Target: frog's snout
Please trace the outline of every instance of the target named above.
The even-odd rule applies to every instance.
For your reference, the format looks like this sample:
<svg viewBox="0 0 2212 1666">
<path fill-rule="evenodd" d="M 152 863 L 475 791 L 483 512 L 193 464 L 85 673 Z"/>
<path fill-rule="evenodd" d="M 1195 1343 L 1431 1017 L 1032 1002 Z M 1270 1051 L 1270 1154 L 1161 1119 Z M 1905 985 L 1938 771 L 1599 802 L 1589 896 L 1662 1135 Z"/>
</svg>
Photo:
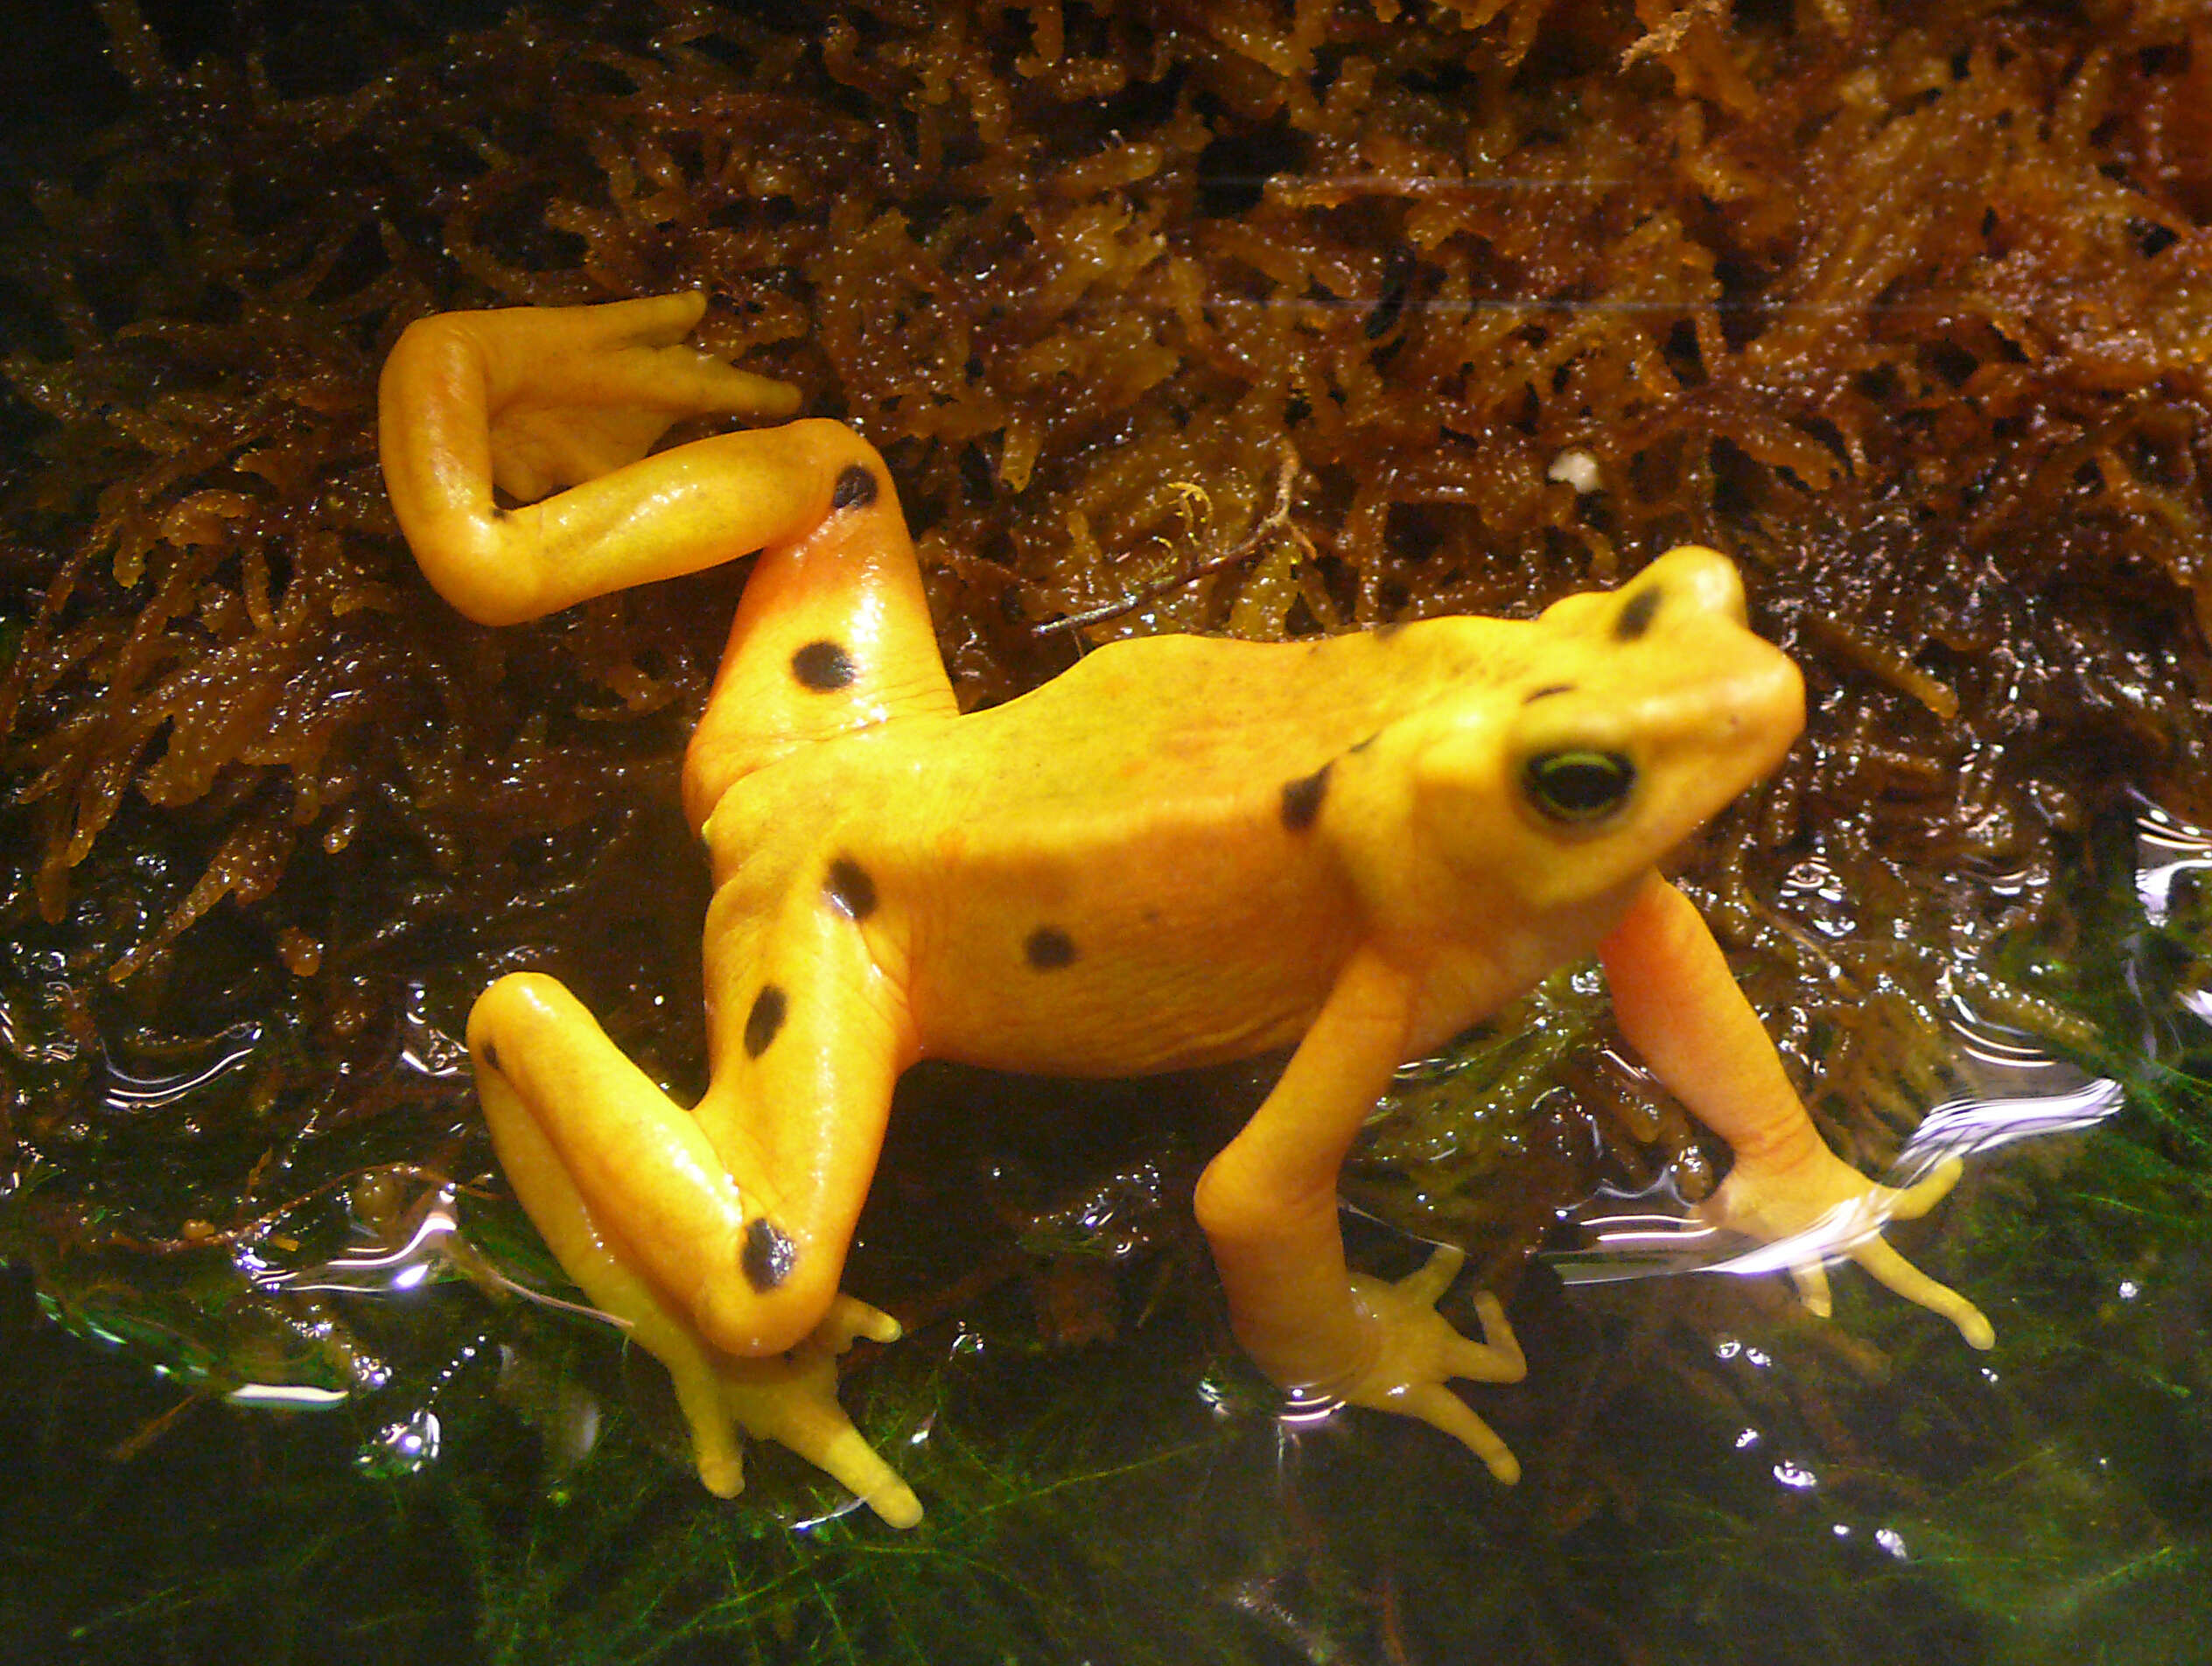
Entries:
<svg viewBox="0 0 2212 1666">
<path fill-rule="evenodd" d="M 1664 593 L 1669 611 L 1726 618 L 1738 626 L 1747 626 L 1748 617 L 1743 584 L 1737 567 L 1727 556 L 1704 546 L 1684 545 L 1672 549 L 1654 561 L 1631 588 L 1640 590 L 1648 588 Z"/>
</svg>

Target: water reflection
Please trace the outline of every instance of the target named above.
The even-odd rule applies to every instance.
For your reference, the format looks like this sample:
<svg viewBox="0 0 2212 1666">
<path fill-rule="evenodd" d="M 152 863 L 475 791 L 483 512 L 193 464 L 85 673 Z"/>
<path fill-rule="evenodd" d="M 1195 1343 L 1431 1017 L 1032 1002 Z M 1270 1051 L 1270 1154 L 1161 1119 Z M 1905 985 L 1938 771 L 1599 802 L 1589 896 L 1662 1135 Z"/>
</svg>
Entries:
<svg viewBox="0 0 2212 1666">
<path fill-rule="evenodd" d="M 627 1330 L 628 1321 L 598 1309 L 540 1292 L 509 1277 L 477 1251 L 462 1235 L 457 1205 L 457 1188 L 449 1183 L 436 1189 L 420 1206 L 420 1215 L 410 1235 L 396 1247 L 362 1250 L 304 1267 L 287 1269 L 270 1265 L 257 1245 L 242 1244 L 234 1256 L 236 1264 L 252 1284 L 265 1292 L 402 1295 L 451 1276 L 492 1285 L 538 1304 Z"/>
<path fill-rule="evenodd" d="M 2152 802 L 2139 800 L 2135 832 L 2138 900 L 2147 922 L 2153 926 L 2164 925 L 2171 915 L 2176 881 L 2212 869 L 2212 832 L 2181 821 Z"/>
<path fill-rule="evenodd" d="M 1747 1244 L 1741 1236 L 1698 1221 L 1670 1177 L 1637 1194 L 1604 1188 L 1578 1217 L 1586 1244 L 1547 1257 L 1565 1283 L 1587 1284 L 1694 1270 L 1761 1275 L 1840 1258 L 1881 1233 L 1893 1216 L 1888 1193 L 1872 1194 L 1830 1210 L 1802 1232 L 1769 1242 Z M 1963 1019 L 1954 1025 L 1961 1041 L 1960 1074 L 1970 1080 L 1983 1074 L 2020 1088 L 2038 1082 L 2042 1091 L 1961 1096 L 1931 1109 L 1881 1181 L 1886 1187 L 1902 1191 L 1951 1159 L 1983 1156 L 2009 1144 L 2091 1129 L 2115 1115 L 2124 1102 L 2122 1086 L 2111 1078 L 2092 1077 L 2029 1047 L 2017 1033 L 1970 1026 Z"/>
<path fill-rule="evenodd" d="M 210 1085 L 247 1063 L 262 1040 L 262 1026 L 251 1020 L 234 1025 L 192 1044 L 189 1052 L 207 1051 L 209 1056 L 181 1070 L 164 1074 L 136 1074 L 116 1063 L 114 1048 L 108 1048 L 106 1077 L 97 1094 L 102 1109 L 117 1113 L 143 1113 L 164 1109 Z"/>
<path fill-rule="evenodd" d="M 2034 1037 L 1983 1018 L 1954 994 L 1947 1020 L 1954 1040 L 1953 1068 L 1966 1092 L 1929 1110 L 1881 1181 L 1896 1191 L 1909 1187 L 1950 1160 L 1981 1158 L 2010 1144 L 2091 1130 L 2119 1112 L 2125 1096 L 2117 1080 L 2090 1074 L 2048 1054 Z M 1698 1270 L 1760 1275 L 1842 1257 L 1883 1230 L 1892 1215 L 1887 1195 L 1872 1196 L 1837 1208 L 1803 1232 L 1774 1242 L 1746 1246 L 1740 1236 L 1701 1223 L 1669 1175 L 1635 1194 L 1606 1187 L 1578 1214 L 1585 1243 L 1547 1257 L 1565 1283 L 1584 1284 Z M 2146 922 L 2155 928 L 2168 921 L 2185 888 L 2212 868 L 2212 833 L 2139 801 L 2134 830 L 2135 893 Z M 2202 1021 L 2212 1023 L 2212 988 L 2191 985 L 2175 992 L 2181 1006 Z M 1816 864 L 1806 864 L 1797 890 L 1817 890 Z"/>
</svg>

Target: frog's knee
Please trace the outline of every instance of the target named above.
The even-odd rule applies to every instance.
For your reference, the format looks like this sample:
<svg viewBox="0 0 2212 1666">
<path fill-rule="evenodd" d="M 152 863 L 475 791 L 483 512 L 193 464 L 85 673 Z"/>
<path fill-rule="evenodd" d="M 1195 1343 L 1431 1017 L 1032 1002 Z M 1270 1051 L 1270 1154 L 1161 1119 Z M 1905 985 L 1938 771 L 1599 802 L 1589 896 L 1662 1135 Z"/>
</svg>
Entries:
<svg viewBox="0 0 2212 1666">
<path fill-rule="evenodd" d="M 836 1296 L 838 1270 L 828 1256 L 812 1255 L 766 1216 L 754 1216 L 740 1238 L 734 1278 L 729 1270 L 705 1271 L 690 1305 L 700 1330 L 718 1349 L 738 1357 L 760 1358 L 785 1353 L 808 1339 L 822 1323 Z"/>
<path fill-rule="evenodd" d="M 564 1006 L 573 1002 L 558 981 L 541 973 L 516 973 L 502 976 L 481 993 L 471 1009 L 466 1032 L 468 1049 L 479 1069 L 507 1074 L 500 1055 L 502 1044 L 511 1047 L 532 1026 L 559 1022 Z"/>
</svg>

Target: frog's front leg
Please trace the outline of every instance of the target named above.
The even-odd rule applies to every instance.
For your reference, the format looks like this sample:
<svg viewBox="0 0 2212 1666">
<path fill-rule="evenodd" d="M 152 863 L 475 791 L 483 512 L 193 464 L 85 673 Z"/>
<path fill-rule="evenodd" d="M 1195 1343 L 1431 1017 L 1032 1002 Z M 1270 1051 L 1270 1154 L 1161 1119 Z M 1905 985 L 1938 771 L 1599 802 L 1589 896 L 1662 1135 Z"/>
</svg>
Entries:
<svg viewBox="0 0 2212 1666">
<path fill-rule="evenodd" d="M 914 1494 L 854 1429 L 836 1400 L 836 1359 L 856 1337 L 894 1340 L 897 1322 L 836 1291 L 856 1197 L 827 1226 L 777 1200 L 766 1167 L 769 1154 L 722 1109 L 718 1143 L 625 1057 L 563 985 L 540 975 L 504 977 L 479 999 L 468 1027 L 481 1099 L 503 1170 L 557 1258 L 596 1305 L 624 1322 L 632 1338 L 668 1368 L 692 1436 L 700 1480 L 717 1495 L 734 1495 L 744 1480 L 738 1430 L 785 1445 L 837 1478 L 895 1526 L 911 1525 L 921 1514 Z M 868 1134 L 864 1096 L 857 1162 L 846 1161 L 829 1184 L 864 1194 L 877 1142 Z M 818 1204 L 823 1177 L 808 1176 L 796 1192 Z M 732 1156 L 750 1182 L 733 1179 Z"/>
<path fill-rule="evenodd" d="M 1770 1242 L 1803 1238 L 1808 1253 L 1795 1272 L 1808 1306 L 1824 1317 L 1830 1303 L 1823 1256 L 1845 1256 L 1902 1297 L 1950 1319 L 1970 1346 L 1987 1349 L 1995 1339 L 1990 1321 L 1964 1297 L 1919 1271 L 1879 1236 L 1886 1221 L 1922 1214 L 1950 1188 L 1960 1169 L 1955 1158 L 1910 1188 L 1895 1190 L 1872 1182 L 1837 1158 L 1820 1138 L 1790 1084 L 1771 1040 L 1737 984 L 1706 925 L 1682 892 L 1654 874 L 1600 948 L 1616 1014 L 1626 1040 L 1693 1114 L 1728 1142 L 1736 1159 L 1728 1178 L 1699 1212 L 1705 1221 Z"/>
<path fill-rule="evenodd" d="M 1196 1208 L 1222 1274 L 1238 1341 L 1276 1383 L 1299 1396 L 1331 1399 L 1418 1417 L 1463 1441 L 1506 1483 L 1517 1480 L 1520 1467 L 1500 1438 L 1445 1384 L 1451 1379 L 1513 1382 L 1525 1375 L 1525 1362 L 1494 1297 L 1477 1298 L 1484 1343 L 1462 1337 L 1433 1308 L 1460 1265 L 1460 1251 L 1440 1251 L 1423 1270 L 1394 1285 L 1348 1270 L 1338 1221 L 1337 1172 L 1352 1140 L 1405 1055 L 1418 982 L 1363 950 L 1345 967 L 1279 1082 L 1245 1129 L 1208 1166 L 1199 1185 Z"/>
</svg>

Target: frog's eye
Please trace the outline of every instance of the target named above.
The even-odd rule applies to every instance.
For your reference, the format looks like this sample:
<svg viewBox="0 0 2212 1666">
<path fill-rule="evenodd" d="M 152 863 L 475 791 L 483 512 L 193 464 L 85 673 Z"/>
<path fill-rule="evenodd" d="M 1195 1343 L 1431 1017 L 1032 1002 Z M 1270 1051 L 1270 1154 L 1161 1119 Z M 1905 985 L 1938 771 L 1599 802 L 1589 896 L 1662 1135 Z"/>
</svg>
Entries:
<svg viewBox="0 0 2212 1666">
<path fill-rule="evenodd" d="M 1587 823 L 1605 818 L 1625 804 L 1634 788 L 1637 774 L 1630 760 L 1620 753 L 1578 749 L 1539 753 L 1530 760 L 1522 773 L 1522 788 L 1534 807 L 1549 819 L 1567 823 Z"/>
</svg>

